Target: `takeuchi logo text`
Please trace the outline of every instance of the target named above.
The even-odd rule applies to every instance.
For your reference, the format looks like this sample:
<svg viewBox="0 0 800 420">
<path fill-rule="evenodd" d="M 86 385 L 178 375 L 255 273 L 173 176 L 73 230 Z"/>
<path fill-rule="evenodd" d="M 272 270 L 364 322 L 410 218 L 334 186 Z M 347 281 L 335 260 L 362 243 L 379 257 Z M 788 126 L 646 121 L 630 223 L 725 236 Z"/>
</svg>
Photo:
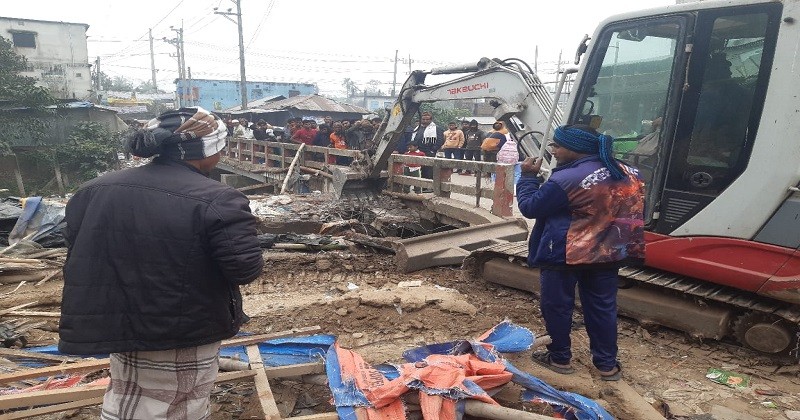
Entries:
<svg viewBox="0 0 800 420">
<path fill-rule="evenodd" d="M 485 89 L 489 89 L 489 85 L 488 81 L 483 83 L 478 83 L 470 85 L 466 85 L 461 87 L 451 88 L 448 89 L 448 93 L 452 95 L 474 91 Z"/>
</svg>

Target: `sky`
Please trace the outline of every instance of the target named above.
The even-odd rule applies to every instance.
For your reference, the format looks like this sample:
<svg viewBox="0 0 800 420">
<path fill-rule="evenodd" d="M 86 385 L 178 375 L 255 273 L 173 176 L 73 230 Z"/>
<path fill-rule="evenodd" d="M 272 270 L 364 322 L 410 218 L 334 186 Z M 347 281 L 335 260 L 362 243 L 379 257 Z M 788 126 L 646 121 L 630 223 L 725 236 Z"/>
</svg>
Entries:
<svg viewBox="0 0 800 420">
<path fill-rule="evenodd" d="M 591 36 L 599 22 L 612 15 L 638 9 L 674 4 L 674 0 L 639 0 L 633 10 L 629 0 L 493 0 L 489 1 L 409 0 L 390 2 L 360 0 L 328 1 L 296 0 L 241 0 L 247 81 L 317 83 L 322 94 L 344 97 L 343 79 L 350 78 L 362 89 L 371 81 L 386 93 L 391 91 L 394 74 L 395 54 L 397 50 L 397 87 L 403 84 L 410 69 L 428 69 L 442 65 L 475 62 L 482 57 L 523 59 L 533 67 L 536 61 L 542 81 L 556 81 L 555 69 L 560 52 L 564 61 L 571 60 L 584 33 Z M 185 59 L 194 79 L 239 80 L 238 25 L 213 12 L 215 7 L 222 12 L 236 10 L 234 0 L 137 0 L 131 1 L 30 0 L 26 1 L 4 1 L 0 15 L 6 17 L 88 23 L 88 49 L 90 63 L 100 56 L 101 70 L 112 77 L 121 76 L 138 83 L 151 79 L 148 28 L 152 28 L 158 88 L 173 92 L 178 69 L 174 46 L 162 40 L 177 35 L 170 27 L 184 27 Z"/>
</svg>

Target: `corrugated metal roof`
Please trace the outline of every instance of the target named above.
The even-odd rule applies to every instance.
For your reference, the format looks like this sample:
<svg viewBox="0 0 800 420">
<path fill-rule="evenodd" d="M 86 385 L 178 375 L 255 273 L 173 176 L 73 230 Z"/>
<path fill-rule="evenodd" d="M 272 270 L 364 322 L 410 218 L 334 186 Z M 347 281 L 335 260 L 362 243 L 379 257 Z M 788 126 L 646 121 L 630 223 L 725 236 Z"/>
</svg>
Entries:
<svg viewBox="0 0 800 420">
<path fill-rule="evenodd" d="M 282 100 L 267 103 L 257 108 L 273 110 L 286 109 L 292 108 L 307 111 L 336 112 L 367 114 L 371 112 L 363 107 L 343 103 L 339 103 L 331 99 L 318 95 L 300 95 Z"/>
<path fill-rule="evenodd" d="M 249 110 L 261 108 L 267 103 L 274 101 L 286 99 L 286 97 L 282 95 L 275 95 L 248 102 L 246 111 Z M 232 107 L 225 110 L 222 112 L 232 112 L 241 110 L 241 104 L 236 106 Z"/>
</svg>

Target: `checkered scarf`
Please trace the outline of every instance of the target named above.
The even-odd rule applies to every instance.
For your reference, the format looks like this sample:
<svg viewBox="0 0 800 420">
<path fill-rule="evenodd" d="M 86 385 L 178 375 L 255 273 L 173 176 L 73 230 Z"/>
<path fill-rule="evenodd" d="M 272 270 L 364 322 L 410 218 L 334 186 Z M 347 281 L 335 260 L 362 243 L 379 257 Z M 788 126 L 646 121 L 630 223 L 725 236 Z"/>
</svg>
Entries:
<svg viewBox="0 0 800 420">
<path fill-rule="evenodd" d="M 133 133 L 126 138 L 126 147 L 133 155 L 141 157 L 149 157 L 158 155 L 177 160 L 199 160 L 219 153 L 225 146 L 227 131 L 225 124 L 217 117 L 202 108 L 182 108 L 178 110 L 167 112 L 149 121 L 145 127 Z"/>
</svg>

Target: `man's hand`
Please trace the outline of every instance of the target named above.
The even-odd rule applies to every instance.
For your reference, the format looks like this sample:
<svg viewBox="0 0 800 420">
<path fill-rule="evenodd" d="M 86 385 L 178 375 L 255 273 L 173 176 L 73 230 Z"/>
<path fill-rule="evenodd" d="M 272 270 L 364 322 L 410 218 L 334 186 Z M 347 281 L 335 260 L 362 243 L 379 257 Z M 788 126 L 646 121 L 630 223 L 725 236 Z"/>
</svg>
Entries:
<svg viewBox="0 0 800 420">
<path fill-rule="evenodd" d="M 541 168 L 542 162 L 542 158 L 538 158 L 528 157 L 521 164 L 521 171 L 524 173 L 530 173 L 535 175 L 539 173 Z"/>
</svg>

